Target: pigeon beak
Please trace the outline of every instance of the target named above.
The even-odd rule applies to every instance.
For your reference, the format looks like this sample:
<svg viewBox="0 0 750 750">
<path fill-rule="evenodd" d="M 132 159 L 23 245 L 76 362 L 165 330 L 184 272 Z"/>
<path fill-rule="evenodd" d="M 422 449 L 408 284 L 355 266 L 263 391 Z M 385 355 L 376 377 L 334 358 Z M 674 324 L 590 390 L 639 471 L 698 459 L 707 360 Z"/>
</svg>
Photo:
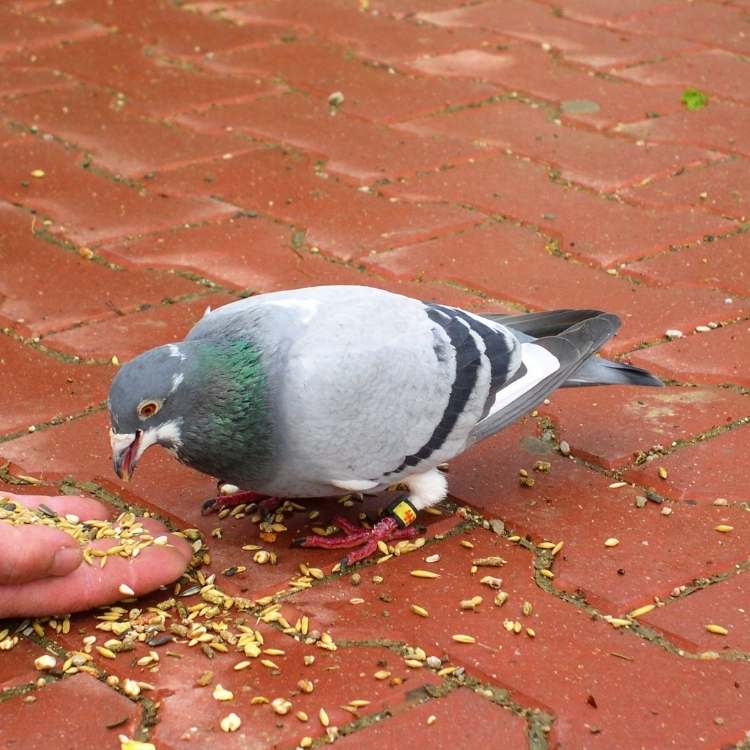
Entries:
<svg viewBox="0 0 750 750">
<path fill-rule="evenodd" d="M 110 441 L 112 449 L 113 464 L 114 470 L 118 477 L 127 482 L 132 475 L 135 469 L 138 457 L 142 431 L 138 430 L 134 433 L 119 434 L 110 429 Z"/>
</svg>

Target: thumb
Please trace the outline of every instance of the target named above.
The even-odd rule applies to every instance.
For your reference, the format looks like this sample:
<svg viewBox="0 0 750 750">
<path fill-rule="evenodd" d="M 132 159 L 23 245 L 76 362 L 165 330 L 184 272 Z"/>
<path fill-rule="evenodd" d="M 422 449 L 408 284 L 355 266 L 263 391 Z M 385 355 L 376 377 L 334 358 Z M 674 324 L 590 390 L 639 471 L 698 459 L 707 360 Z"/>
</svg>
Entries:
<svg viewBox="0 0 750 750">
<path fill-rule="evenodd" d="M 71 536 L 59 530 L 44 526 L 12 526 L 6 523 L 0 523 L 0 585 L 21 583 L 51 576 L 63 576 L 69 574 L 80 565 L 82 558 L 80 546 Z"/>
</svg>

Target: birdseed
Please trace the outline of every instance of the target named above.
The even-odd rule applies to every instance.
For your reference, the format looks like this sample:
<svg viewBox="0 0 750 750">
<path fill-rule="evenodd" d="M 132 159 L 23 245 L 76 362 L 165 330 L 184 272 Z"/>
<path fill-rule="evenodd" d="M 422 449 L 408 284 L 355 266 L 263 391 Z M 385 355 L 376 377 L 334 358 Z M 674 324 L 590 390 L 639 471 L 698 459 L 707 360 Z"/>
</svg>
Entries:
<svg viewBox="0 0 750 750">
<path fill-rule="evenodd" d="M 429 617 L 429 611 L 420 605 L 412 604 L 409 609 L 415 614 L 421 617 Z"/>
<path fill-rule="evenodd" d="M 242 726 L 242 722 L 239 716 L 235 713 L 231 713 L 220 720 L 220 727 L 224 732 L 229 733 L 237 731 Z"/>
<path fill-rule="evenodd" d="M 217 685 L 215 686 L 212 694 L 214 699 L 218 701 L 226 701 L 233 700 L 234 694 L 229 690 L 225 689 L 222 685 L 217 683 Z"/>
<path fill-rule="evenodd" d="M 45 654 L 35 659 L 34 664 L 35 668 L 39 671 L 48 671 L 54 669 L 57 665 L 57 661 L 52 655 Z"/>
<path fill-rule="evenodd" d="M 279 715 L 284 715 L 288 714 L 292 707 L 292 703 L 284 698 L 276 698 L 271 701 L 271 706 L 275 713 Z"/>
<path fill-rule="evenodd" d="M 509 598 L 509 594 L 503 591 L 499 591 L 496 595 L 494 600 L 494 604 L 499 607 L 502 607 Z"/>
<path fill-rule="evenodd" d="M 439 574 L 432 571 L 422 570 L 417 569 L 410 571 L 410 575 L 414 577 L 421 578 L 431 579 L 440 578 Z"/>
<path fill-rule="evenodd" d="M 479 558 L 473 560 L 473 565 L 480 567 L 501 567 L 506 564 L 506 560 L 500 557 L 496 556 L 489 557 Z"/>
<path fill-rule="evenodd" d="M 472 644 L 476 643 L 476 639 L 473 636 L 465 634 L 452 634 L 452 640 L 459 643 Z"/>
<path fill-rule="evenodd" d="M 122 513 L 113 521 L 91 520 L 84 522 L 73 520 L 78 517 L 70 515 L 61 516 L 43 504 L 29 509 L 16 499 L 0 497 L 0 520 L 15 526 L 30 525 L 42 525 L 58 529 L 73 537 L 81 546 L 84 561 L 90 565 L 104 566 L 109 556 L 117 556 L 125 558 L 134 558 L 144 549 L 155 544 L 155 539 L 142 524 L 142 520 L 129 511 Z M 91 546 L 97 540 L 116 540 L 117 544 L 109 549 L 104 550 Z M 125 596 L 134 596 L 133 590 L 126 584 L 122 584 L 119 591 Z"/>
<path fill-rule="evenodd" d="M 704 627 L 707 631 L 714 634 L 726 636 L 729 631 L 724 627 L 720 625 L 716 624 L 708 624 Z"/>
<path fill-rule="evenodd" d="M 604 543 L 605 547 L 614 547 L 618 545 L 619 544 L 619 540 L 615 538 L 611 537 L 607 539 L 606 539 Z"/>
<path fill-rule="evenodd" d="M 722 533 L 727 533 L 731 532 L 734 528 L 733 526 L 725 524 L 720 524 L 715 527 L 715 531 Z"/>
<path fill-rule="evenodd" d="M 654 604 L 647 604 L 632 611 L 628 614 L 632 618 L 637 618 L 650 612 L 654 610 L 656 605 Z"/>
</svg>

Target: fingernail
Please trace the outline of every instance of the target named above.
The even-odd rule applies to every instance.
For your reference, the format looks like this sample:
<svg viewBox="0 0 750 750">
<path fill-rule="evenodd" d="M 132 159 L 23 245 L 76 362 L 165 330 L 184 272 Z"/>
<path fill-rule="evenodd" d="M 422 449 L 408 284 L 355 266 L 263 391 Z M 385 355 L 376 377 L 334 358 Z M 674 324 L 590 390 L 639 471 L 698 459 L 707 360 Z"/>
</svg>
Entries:
<svg viewBox="0 0 750 750">
<path fill-rule="evenodd" d="M 53 576 L 61 576 L 69 574 L 81 564 L 82 555 L 79 547 L 75 546 L 67 546 L 57 550 L 54 555 L 52 564 L 49 570 L 49 574 Z"/>
</svg>

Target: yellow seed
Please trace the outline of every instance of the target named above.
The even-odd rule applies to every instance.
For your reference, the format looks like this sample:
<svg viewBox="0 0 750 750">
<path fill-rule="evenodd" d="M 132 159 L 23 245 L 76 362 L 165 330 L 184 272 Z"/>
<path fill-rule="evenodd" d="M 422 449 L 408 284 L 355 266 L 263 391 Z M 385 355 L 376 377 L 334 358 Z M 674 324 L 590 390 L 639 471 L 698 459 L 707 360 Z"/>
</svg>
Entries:
<svg viewBox="0 0 750 750">
<path fill-rule="evenodd" d="M 655 609 L 656 604 L 648 604 L 641 607 L 637 608 L 629 613 L 629 616 L 633 618 L 637 618 L 650 612 Z"/>
<path fill-rule="evenodd" d="M 412 570 L 410 573 L 411 576 L 419 578 L 427 578 L 431 579 L 440 578 L 439 574 L 435 573 L 431 571 L 421 570 Z"/>
<path fill-rule="evenodd" d="M 349 705 L 355 708 L 367 707 L 370 703 L 370 701 L 361 699 L 356 699 L 349 702 L 348 706 Z"/>
<path fill-rule="evenodd" d="M 555 543 L 554 543 L 546 541 L 538 544 L 537 546 L 539 549 L 550 550 L 555 548 Z"/>
<path fill-rule="evenodd" d="M 328 715 L 324 708 L 320 708 L 319 713 L 319 720 L 323 727 L 328 727 L 330 724 L 330 720 Z"/>
<path fill-rule="evenodd" d="M 238 671 L 243 670 L 250 666 L 251 662 L 246 660 L 244 660 L 234 665 L 233 670 Z"/>
<path fill-rule="evenodd" d="M 380 670 L 374 673 L 374 677 L 379 680 L 384 680 L 390 677 L 391 676 L 391 672 L 384 670 Z"/>
<path fill-rule="evenodd" d="M 131 587 L 124 583 L 122 583 L 118 588 L 119 593 L 125 596 L 130 597 L 135 596 L 135 592 Z"/>
<path fill-rule="evenodd" d="M 423 607 L 419 605 L 413 604 L 410 606 L 410 610 L 415 614 L 422 617 L 428 617 L 429 615 L 428 611 Z"/>
<path fill-rule="evenodd" d="M 708 632 L 719 635 L 728 635 L 728 630 L 724 627 L 720 625 L 714 624 L 709 624 L 705 626 L 705 627 Z"/>
<path fill-rule="evenodd" d="M 308 714 L 303 711 L 297 711 L 295 714 L 296 718 L 301 721 L 304 722 L 308 721 Z"/>
<path fill-rule="evenodd" d="M 533 610 L 533 606 L 530 602 L 526 601 L 524 601 L 522 605 L 522 613 L 526 616 L 528 616 L 532 614 Z"/>
<path fill-rule="evenodd" d="M 631 620 L 621 618 L 611 617 L 604 618 L 615 628 L 623 627 L 627 627 L 632 624 Z"/>
<path fill-rule="evenodd" d="M 658 474 L 661 479 L 666 480 L 668 476 L 668 472 L 666 468 L 662 466 L 661 465 L 658 469 Z"/>
<path fill-rule="evenodd" d="M 533 638 L 535 638 L 536 633 L 535 632 L 533 628 L 527 627 L 525 631 L 528 637 Z"/>
<path fill-rule="evenodd" d="M 554 556 L 558 554 L 564 546 L 564 543 L 565 542 L 561 541 L 556 544 L 552 550 L 552 555 Z"/>
<path fill-rule="evenodd" d="M 456 642 L 470 644 L 476 643 L 476 639 L 472 636 L 464 634 L 452 634 L 452 640 Z"/>
<path fill-rule="evenodd" d="M 116 654 L 108 648 L 101 646 L 95 646 L 98 653 L 106 658 L 111 659 L 116 659 Z"/>
<path fill-rule="evenodd" d="M 473 543 L 468 540 L 461 540 L 460 545 L 468 549 L 473 549 L 474 547 Z"/>
<path fill-rule="evenodd" d="M 262 665 L 270 669 L 274 669 L 278 670 L 279 669 L 277 665 L 272 660 L 268 659 L 262 659 L 261 662 Z"/>
<path fill-rule="evenodd" d="M 547 578 L 552 579 L 555 577 L 553 572 L 551 570 L 547 569 L 542 569 L 539 571 L 541 575 Z"/>
<path fill-rule="evenodd" d="M 309 693 L 313 692 L 314 686 L 311 680 L 305 679 L 300 679 L 297 684 L 301 691 L 305 693 Z"/>
<path fill-rule="evenodd" d="M 730 525 L 722 524 L 715 526 L 715 531 L 722 533 L 728 533 L 732 531 L 734 527 Z"/>
<path fill-rule="evenodd" d="M 420 661 L 416 659 L 405 659 L 405 663 L 408 667 L 413 668 L 419 668 L 423 667 L 423 663 Z"/>
<path fill-rule="evenodd" d="M 618 545 L 619 544 L 619 540 L 615 538 L 611 537 L 607 539 L 606 539 L 604 543 L 605 547 L 614 547 Z"/>
<path fill-rule="evenodd" d="M 427 725 L 431 725 L 435 723 L 437 721 L 437 717 L 434 715 L 430 715 L 427 719 L 426 721 Z"/>
<path fill-rule="evenodd" d="M 42 178 L 46 175 L 45 174 L 44 170 L 40 169 L 35 169 L 30 172 L 32 177 L 37 178 Z"/>
<path fill-rule="evenodd" d="M 300 741 L 300 747 L 305 748 L 309 748 L 311 747 L 313 743 L 313 739 L 308 736 L 304 736 Z"/>
</svg>

